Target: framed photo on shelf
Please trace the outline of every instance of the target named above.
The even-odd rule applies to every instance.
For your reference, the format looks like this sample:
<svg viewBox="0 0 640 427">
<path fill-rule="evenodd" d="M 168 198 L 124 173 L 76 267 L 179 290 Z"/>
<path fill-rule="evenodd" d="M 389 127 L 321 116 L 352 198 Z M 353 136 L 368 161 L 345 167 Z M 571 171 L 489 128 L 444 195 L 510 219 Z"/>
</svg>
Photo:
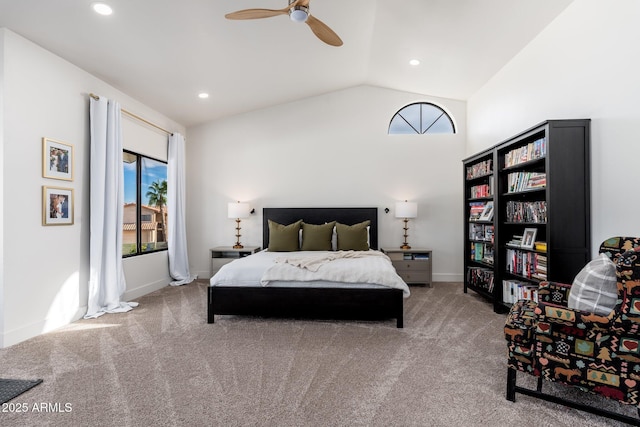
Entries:
<svg viewBox="0 0 640 427">
<path fill-rule="evenodd" d="M 494 212 L 493 207 L 493 203 L 494 202 L 490 201 L 486 203 L 486 204 L 479 219 L 481 221 L 492 221 Z"/>
<path fill-rule="evenodd" d="M 535 240 L 537 232 L 537 228 L 525 228 L 522 238 L 522 240 L 521 247 L 524 248 L 529 249 L 533 249 L 535 244 Z"/>
<path fill-rule="evenodd" d="M 74 222 L 74 190 L 71 188 L 66 188 L 42 186 L 43 206 L 43 226 L 56 225 L 72 225 Z"/>
<path fill-rule="evenodd" d="M 43 146 L 43 177 L 48 178 L 71 181 L 73 180 L 74 150 L 73 145 L 60 141 L 45 137 L 42 138 Z"/>
</svg>

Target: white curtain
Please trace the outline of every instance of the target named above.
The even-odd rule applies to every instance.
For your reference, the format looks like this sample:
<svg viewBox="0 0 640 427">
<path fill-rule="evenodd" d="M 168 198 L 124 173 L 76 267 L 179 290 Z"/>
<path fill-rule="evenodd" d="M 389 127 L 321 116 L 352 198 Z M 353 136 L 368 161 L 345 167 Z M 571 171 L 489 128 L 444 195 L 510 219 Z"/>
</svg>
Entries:
<svg viewBox="0 0 640 427">
<path fill-rule="evenodd" d="M 90 97 L 90 130 L 91 134 L 90 183 L 90 270 L 88 300 L 88 308 L 85 318 L 96 318 L 105 313 L 126 312 L 139 304 L 124 302 L 120 300 L 126 289 L 122 260 L 122 238 L 124 187 L 123 178 L 121 110 L 118 102 L 101 97 L 97 100 Z"/>
<path fill-rule="evenodd" d="M 187 250 L 186 227 L 185 173 L 184 158 L 185 144 L 184 137 L 177 132 L 169 136 L 168 152 L 167 195 L 168 223 L 168 242 L 169 272 L 174 281 L 169 285 L 178 286 L 192 282 L 198 276 L 190 274 Z"/>
</svg>

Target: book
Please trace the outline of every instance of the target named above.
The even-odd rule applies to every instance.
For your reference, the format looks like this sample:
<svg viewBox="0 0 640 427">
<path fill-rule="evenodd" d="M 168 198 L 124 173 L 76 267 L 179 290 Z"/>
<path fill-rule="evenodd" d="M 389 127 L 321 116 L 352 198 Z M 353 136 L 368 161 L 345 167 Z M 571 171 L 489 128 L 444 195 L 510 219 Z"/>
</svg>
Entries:
<svg viewBox="0 0 640 427">
<path fill-rule="evenodd" d="M 542 158 L 546 156 L 546 137 L 541 137 L 525 145 L 512 150 L 505 154 L 505 168 L 511 167 L 530 161 Z"/>
<path fill-rule="evenodd" d="M 469 267 L 467 274 L 467 284 L 483 289 L 489 292 L 493 292 L 494 286 L 494 275 L 493 270 L 481 267 Z"/>
<path fill-rule="evenodd" d="M 469 204 L 469 220 L 471 221 L 475 221 L 479 220 L 485 208 L 486 204 L 486 202 L 472 202 L 470 203 Z"/>
<path fill-rule="evenodd" d="M 518 301 L 523 299 L 538 302 L 538 285 L 529 282 L 514 280 L 503 280 L 503 302 L 509 304 L 513 304 Z"/>
<path fill-rule="evenodd" d="M 466 174 L 466 179 L 468 180 L 487 175 L 492 173 L 492 159 L 488 159 L 486 160 L 467 167 Z"/>
<path fill-rule="evenodd" d="M 511 193 L 537 189 L 546 187 L 546 173 L 538 172 L 514 172 L 507 175 L 507 192 Z"/>
<path fill-rule="evenodd" d="M 508 201 L 506 205 L 506 222 L 531 223 L 547 223 L 547 205 L 546 201 Z"/>
</svg>

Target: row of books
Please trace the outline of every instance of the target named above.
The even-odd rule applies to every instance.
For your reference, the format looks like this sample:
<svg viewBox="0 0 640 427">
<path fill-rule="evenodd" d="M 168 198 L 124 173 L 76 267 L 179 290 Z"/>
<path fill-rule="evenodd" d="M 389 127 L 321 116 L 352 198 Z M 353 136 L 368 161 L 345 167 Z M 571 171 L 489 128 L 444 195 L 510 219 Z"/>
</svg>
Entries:
<svg viewBox="0 0 640 427">
<path fill-rule="evenodd" d="M 546 187 L 546 174 L 538 172 L 514 172 L 507 175 L 507 187 L 509 193 L 517 192 Z"/>
<path fill-rule="evenodd" d="M 510 151 L 505 154 L 505 168 L 513 166 L 533 160 L 545 157 L 546 153 L 546 138 L 544 137 L 539 139 L 519 148 Z"/>
<path fill-rule="evenodd" d="M 522 299 L 532 300 L 538 303 L 538 286 L 529 282 L 510 280 L 503 280 L 503 302 L 510 304 L 512 304 Z"/>
<path fill-rule="evenodd" d="M 470 258 L 475 261 L 482 262 L 489 264 L 494 264 L 494 245 L 492 244 L 476 242 L 471 242 L 470 253 Z"/>
<path fill-rule="evenodd" d="M 547 279 L 547 256 L 542 254 L 532 252 L 528 252 L 515 249 L 507 249 L 506 254 L 506 270 L 511 273 L 519 275 L 524 277 L 545 280 Z"/>
<path fill-rule="evenodd" d="M 494 226 L 489 224 L 485 224 L 469 223 L 469 240 L 491 242 L 489 243 L 494 243 Z"/>
<path fill-rule="evenodd" d="M 484 161 L 477 163 L 471 166 L 467 167 L 466 172 L 466 179 L 468 180 L 487 175 L 492 173 L 492 158 Z"/>
<path fill-rule="evenodd" d="M 494 275 L 493 270 L 488 269 L 480 267 L 469 267 L 467 274 L 467 283 L 474 286 L 485 290 L 489 292 L 493 292 L 494 286 Z"/>
<path fill-rule="evenodd" d="M 493 195 L 493 180 L 490 180 L 489 184 L 483 184 L 470 187 L 470 198 L 489 197 Z"/>
<path fill-rule="evenodd" d="M 508 201 L 506 207 L 506 221 L 509 222 L 536 223 L 546 223 L 547 219 L 547 205 L 546 201 Z"/>
<path fill-rule="evenodd" d="M 493 201 L 489 201 L 485 202 L 469 202 L 469 221 L 492 221 L 494 213 L 493 206 Z"/>
</svg>

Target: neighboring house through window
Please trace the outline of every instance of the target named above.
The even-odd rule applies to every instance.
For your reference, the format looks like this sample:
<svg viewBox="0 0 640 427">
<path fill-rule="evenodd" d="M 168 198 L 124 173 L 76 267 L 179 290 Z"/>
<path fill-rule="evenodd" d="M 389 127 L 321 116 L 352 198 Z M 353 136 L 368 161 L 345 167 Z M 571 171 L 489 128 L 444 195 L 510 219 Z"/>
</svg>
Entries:
<svg viewBox="0 0 640 427">
<path fill-rule="evenodd" d="M 421 102 L 407 105 L 398 111 L 392 118 L 388 130 L 388 134 L 452 134 L 456 133 L 453 121 L 449 115 L 441 108 L 431 103 Z"/>
<path fill-rule="evenodd" d="M 129 151 L 125 150 L 123 154 L 125 200 L 124 201 L 123 236 L 123 256 L 125 257 L 167 249 L 167 206 L 167 163 Z"/>
</svg>

